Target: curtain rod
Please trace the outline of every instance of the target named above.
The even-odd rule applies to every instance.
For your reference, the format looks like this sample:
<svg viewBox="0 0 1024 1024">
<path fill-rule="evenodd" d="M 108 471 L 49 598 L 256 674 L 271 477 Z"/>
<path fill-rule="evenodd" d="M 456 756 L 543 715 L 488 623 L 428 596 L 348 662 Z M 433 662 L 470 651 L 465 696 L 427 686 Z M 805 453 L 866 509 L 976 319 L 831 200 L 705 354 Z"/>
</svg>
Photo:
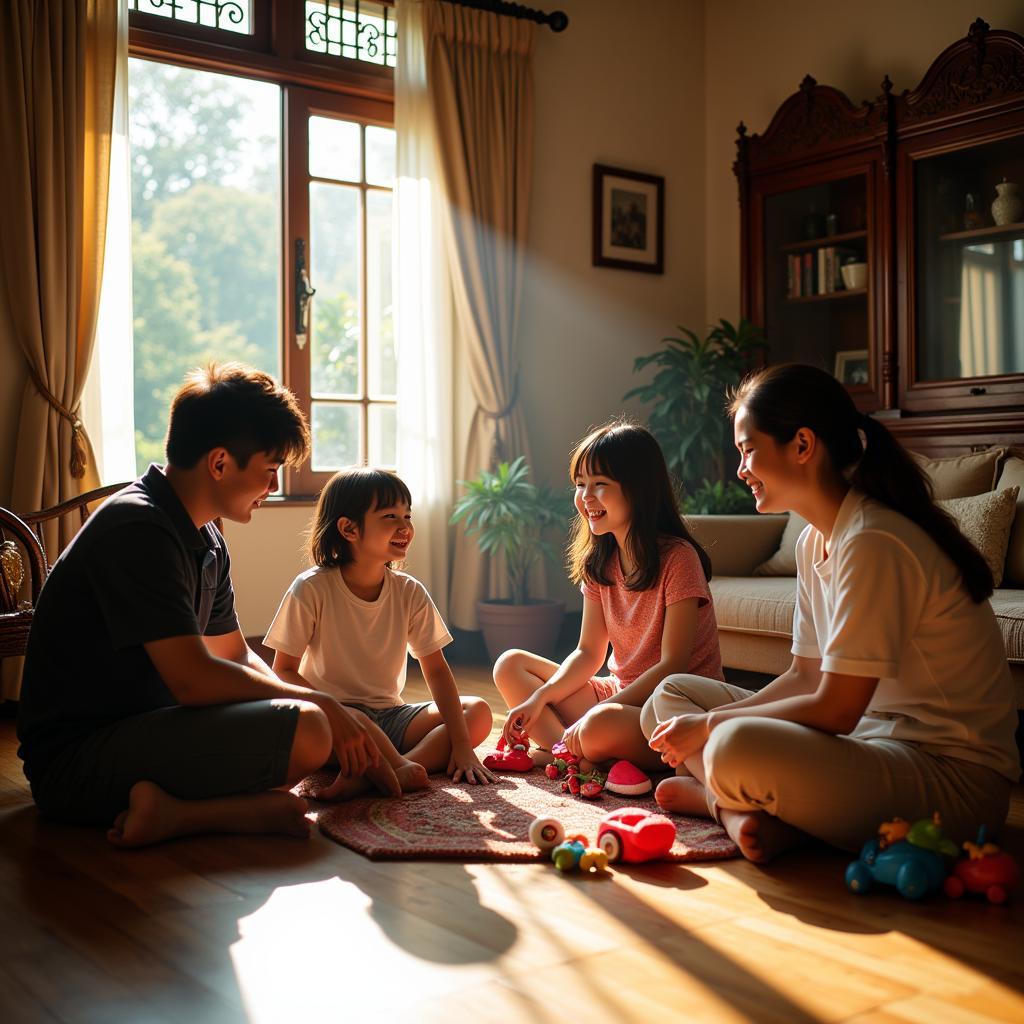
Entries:
<svg viewBox="0 0 1024 1024">
<path fill-rule="evenodd" d="M 561 32 L 567 27 L 569 18 L 563 11 L 556 11 L 548 13 L 506 0 L 445 0 L 459 6 L 487 11 L 520 19 L 532 21 L 542 25 L 547 25 L 555 32 Z"/>
</svg>

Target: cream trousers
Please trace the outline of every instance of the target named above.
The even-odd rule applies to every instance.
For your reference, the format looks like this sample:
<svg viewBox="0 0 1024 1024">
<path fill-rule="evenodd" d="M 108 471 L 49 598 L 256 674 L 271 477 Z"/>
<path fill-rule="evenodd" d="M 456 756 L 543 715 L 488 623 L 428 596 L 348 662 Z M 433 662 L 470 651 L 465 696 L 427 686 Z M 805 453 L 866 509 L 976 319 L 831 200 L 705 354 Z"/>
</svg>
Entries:
<svg viewBox="0 0 1024 1024">
<path fill-rule="evenodd" d="M 880 824 L 897 816 L 912 822 L 940 811 L 944 834 L 958 843 L 975 838 L 979 826 L 985 824 L 994 836 L 1005 822 L 1012 783 L 991 768 L 925 751 L 918 744 L 890 739 L 860 739 L 832 734 L 778 719 L 743 717 L 724 722 L 715 728 L 702 754 L 711 816 L 722 810 L 766 812 L 812 836 L 839 847 L 855 851 L 876 834 Z M 649 737 L 658 724 L 677 715 L 707 711 L 750 696 L 751 691 L 715 680 L 683 674 L 666 677 L 645 704 L 640 717 L 644 733 Z"/>
</svg>

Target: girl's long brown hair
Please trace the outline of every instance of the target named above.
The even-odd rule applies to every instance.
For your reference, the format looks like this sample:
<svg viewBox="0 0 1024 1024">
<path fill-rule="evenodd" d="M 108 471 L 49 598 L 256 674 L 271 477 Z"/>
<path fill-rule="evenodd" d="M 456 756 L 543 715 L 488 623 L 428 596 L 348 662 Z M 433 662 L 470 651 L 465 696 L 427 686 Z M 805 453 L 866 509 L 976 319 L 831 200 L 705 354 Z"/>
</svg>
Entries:
<svg viewBox="0 0 1024 1024">
<path fill-rule="evenodd" d="M 337 522 L 340 517 L 345 517 L 362 526 L 366 513 L 375 508 L 385 508 L 402 502 L 411 507 L 411 496 L 407 485 L 395 474 L 389 471 L 365 467 L 353 467 L 336 473 L 323 488 L 318 499 L 309 534 L 307 552 L 311 564 L 320 567 L 342 566 L 354 560 L 351 545 L 339 532 Z"/>
<path fill-rule="evenodd" d="M 571 456 L 569 474 L 573 485 L 583 469 L 592 475 L 603 475 L 619 483 L 630 510 L 630 527 L 627 537 L 627 553 L 635 568 L 625 582 L 628 590 L 637 591 L 649 589 L 657 582 L 661 569 L 661 542 L 664 537 L 675 537 L 685 540 L 695 548 L 707 580 L 712 576 L 711 559 L 690 533 L 683 520 L 662 451 L 653 435 L 642 426 L 625 420 L 616 420 L 594 430 L 579 442 Z M 585 518 L 576 514 L 567 555 L 567 565 L 571 581 L 608 585 L 612 583 L 610 565 L 617 552 L 617 541 L 611 534 L 594 536 Z"/>
<path fill-rule="evenodd" d="M 835 469 L 856 490 L 892 508 L 919 525 L 955 563 L 973 600 L 978 604 L 990 596 L 994 587 L 991 570 L 974 545 L 961 533 L 953 519 L 934 503 L 930 480 L 881 422 L 859 413 L 845 387 L 825 371 L 803 364 L 779 364 L 759 370 L 745 378 L 731 397 L 729 408 L 734 417 L 740 408 L 745 407 L 756 429 L 782 444 L 790 442 L 800 427 L 810 428 L 823 443 Z"/>
</svg>

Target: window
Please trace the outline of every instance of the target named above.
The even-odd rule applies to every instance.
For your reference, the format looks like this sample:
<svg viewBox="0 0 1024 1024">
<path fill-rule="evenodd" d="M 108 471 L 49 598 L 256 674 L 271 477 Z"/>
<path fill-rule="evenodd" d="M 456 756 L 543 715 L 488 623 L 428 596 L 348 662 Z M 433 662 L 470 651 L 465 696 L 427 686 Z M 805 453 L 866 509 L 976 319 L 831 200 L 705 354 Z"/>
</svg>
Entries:
<svg viewBox="0 0 1024 1024">
<path fill-rule="evenodd" d="M 247 35 L 251 34 L 252 12 L 250 0 L 165 0 L 128 0 L 129 11 L 166 18 L 184 25 L 198 25 Z"/>
<path fill-rule="evenodd" d="M 252 0 L 239 4 L 249 36 L 219 23 L 231 5 L 204 0 L 126 0 L 132 10 L 129 113 L 132 172 L 132 229 L 136 461 L 141 472 L 150 461 L 161 461 L 170 398 L 187 368 L 214 359 L 241 359 L 272 373 L 292 388 L 310 417 L 314 445 L 311 461 L 284 479 L 286 494 L 316 494 L 331 471 L 353 463 L 396 464 L 396 373 L 391 310 L 391 219 L 395 150 L 389 66 L 372 67 L 369 79 L 351 54 L 312 53 L 309 61 L 225 47 L 228 31 L 245 40 L 280 37 L 282 21 L 295 31 L 302 27 L 303 6 L 338 16 L 344 5 L 274 3 Z M 305 329 L 300 330 L 296 300 L 297 261 L 301 256 L 314 294 Z M 394 40 L 394 21 L 380 16 L 382 36 Z M 198 32 L 220 35 L 215 55 Z M 167 25 L 180 20 L 162 36 L 152 27 L 158 17 Z M 361 3 L 355 10 L 362 18 L 380 4 Z M 346 91 L 353 79 L 360 95 Z"/>
</svg>

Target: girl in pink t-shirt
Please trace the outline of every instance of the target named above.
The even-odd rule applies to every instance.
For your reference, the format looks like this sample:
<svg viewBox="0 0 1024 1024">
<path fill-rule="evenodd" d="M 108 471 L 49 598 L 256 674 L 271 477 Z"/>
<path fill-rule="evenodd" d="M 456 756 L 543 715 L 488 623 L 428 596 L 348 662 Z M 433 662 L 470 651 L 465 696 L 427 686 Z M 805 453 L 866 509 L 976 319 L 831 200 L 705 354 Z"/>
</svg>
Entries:
<svg viewBox="0 0 1024 1024">
<path fill-rule="evenodd" d="M 640 726 L 640 709 L 665 676 L 685 672 L 723 679 L 716 623 L 708 584 L 711 574 L 710 559 L 683 524 L 661 448 L 648 430 L 632 423 L 615 421 L 592 432 L 578 444 L 569 462 L 578 514 L 569 553 L 570 576 L 581 587 L 585 600 L 579 645 L 561 665 L 523 650 L 507 651 L 495 663 L 494 681 L 510 709 L 503 732 L 507 743 L 523 731 L 544 748 L 562 739 L 573 753 L 595 763 L 623 757 L 648 770 L 664 766 L 648 745 Z M 608 676 L 597 677 L 611 643 Z"/>
</svg>

